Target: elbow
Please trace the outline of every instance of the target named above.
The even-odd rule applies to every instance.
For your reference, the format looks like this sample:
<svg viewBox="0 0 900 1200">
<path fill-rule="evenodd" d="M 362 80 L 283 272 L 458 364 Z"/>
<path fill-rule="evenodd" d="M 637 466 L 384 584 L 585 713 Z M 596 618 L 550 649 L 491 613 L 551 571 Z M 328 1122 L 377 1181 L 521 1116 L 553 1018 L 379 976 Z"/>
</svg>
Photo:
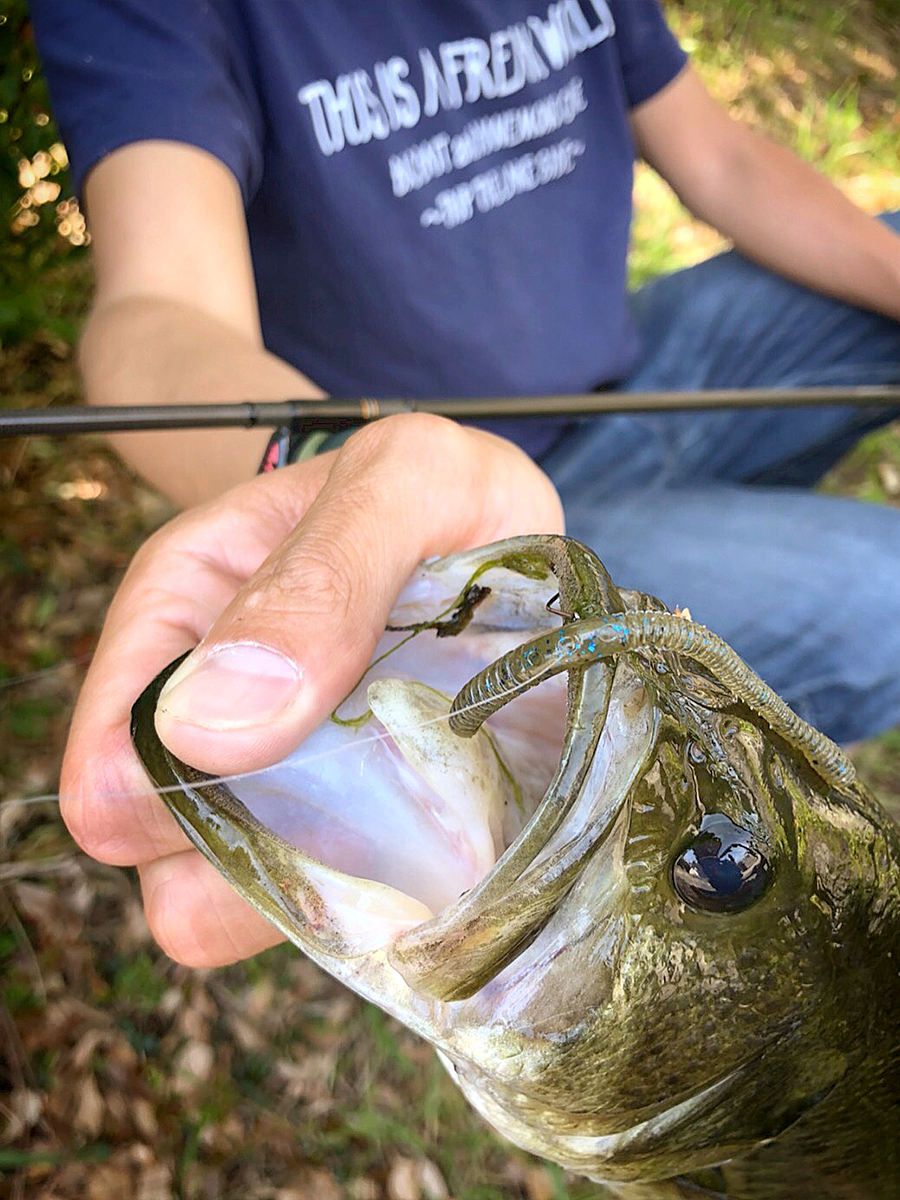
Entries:
<svg viewBox="0 0 900 1200">
<path fill-rule="evenodd" d="M 102 404 L 103 389 L 98 384 L 104 373 L 100 365 L 104 341 L 102 332 L 103 314 L 94 303 L 91 308 L 80 335 L 77 348 L 77 362 L 86 400 L 90 404 Z"/>
<path fill-rule="evenodd" d="M 703 155 L 688 179 L 675 189 L 680 200 L 695 217 L 719 229 L 730 224 L 736 206 L 744 203 L 748 183 L 752 176 L 752 157 L 743 146 L 730 145 L 709 151 Z"/>
<path fill-rule="evenodd" d="M 122 403 L 121 398 L 129 386 L 133 389 L 138 361 L 150 343 L 152 336 L 152 301 L 139 297 L 105 300 L 98 296 L 93 303 L 78 341 L 77 360 L 87 403 L 99 406 Z"/>
<path fill-rule="evenodd" d="M 121 324 L 110 309 L 116 306 L 105 306 L 95 301 L 90 310 L 79 339 L 77 350 L 77 362 L 87 403 L 91 405 L 115 404 L 115 393 L 117 389 L 117 377 L 127 353 L 127 346 L 123 344 Z"/>
<path fill-rule="evenodd" d="M 94 300 L 78 343 L 78 363 L 87 402 L 92 405 L 121 404 L 125 395 L 135 402 L 154 402 L 156 388 L 153 380 L 172 356 L 181 336 L 179 327 L 189 326 L 190 312 L 166 299 L 148 295 L 136 294 L 106 298 L 101 292 Z"/>
<path fill-rule="evenodd" d="M 672 183 L 680 200 L 693 215 L 727 234 L 736 214 L 745 206 L 759 176 L 761 164 L 776 147 L 766 139 L 729 118 L 717 136 L 706 141 L 685 164 L 685 168 Z"/>
</svg>

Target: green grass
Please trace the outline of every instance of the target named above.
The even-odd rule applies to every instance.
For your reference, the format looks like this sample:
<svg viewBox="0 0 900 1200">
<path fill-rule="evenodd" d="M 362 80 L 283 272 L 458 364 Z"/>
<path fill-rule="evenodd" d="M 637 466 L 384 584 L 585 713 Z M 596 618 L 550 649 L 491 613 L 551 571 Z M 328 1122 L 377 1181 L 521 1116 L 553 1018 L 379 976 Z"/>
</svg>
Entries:
<svg viewBox="0 0 900 1200">
<path fill-rule="evenodd" d="M 900 36 L 874 4 L 836 5 L 778 0 L 693 0 L 689 3 L 671 0 L 665 5 L 671 23 L 709 89 L 735 116 L 780 141 L 835 180 L 858 203 L 872 213 L 900 207 L 900 172 L 896 161 L 900 130 Z M 644 167 L 638 169 L 635 227 L 631 259 L 631 281 L 636 287 L 655 275 L 700 261 L 725 245 L 720 236 L 689 215 L 670 188 Z"/>
</svg>

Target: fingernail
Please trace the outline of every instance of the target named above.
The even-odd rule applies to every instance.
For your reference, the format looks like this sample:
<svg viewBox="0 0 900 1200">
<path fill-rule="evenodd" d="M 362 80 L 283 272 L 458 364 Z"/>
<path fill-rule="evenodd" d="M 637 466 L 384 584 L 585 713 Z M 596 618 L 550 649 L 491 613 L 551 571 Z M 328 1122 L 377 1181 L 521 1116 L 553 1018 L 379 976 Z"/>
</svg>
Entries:
<svg viewBox="0 0 900 1200">
<path fill-rule="evenodd" d="M 237 643 L 214 648 L 196 663 L 191 655 L 170 678 L 160 694 L 158 710 L 176 721 L 216 730 L 226 730 L 258 725 L 281 714 L 298 695 L 302 674 L 296 665 L 280 653 L 253 643 Z"/>
</svg>

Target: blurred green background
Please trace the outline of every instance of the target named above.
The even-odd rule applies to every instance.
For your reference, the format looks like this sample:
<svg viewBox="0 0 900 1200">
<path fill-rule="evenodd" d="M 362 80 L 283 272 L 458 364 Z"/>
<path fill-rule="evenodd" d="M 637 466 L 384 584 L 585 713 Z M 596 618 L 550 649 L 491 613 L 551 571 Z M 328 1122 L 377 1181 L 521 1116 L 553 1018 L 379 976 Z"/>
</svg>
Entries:
<svg viewBox="0 0 900 1200">
<path fill-rule="evenodd" d="M 170 514 L 165 502 L 127 471 L 97 438 L 0 444 L 0 797 L 0 1003 L 0 1196 L 99 1200 L 131 1194 L 139 1200 L 447 1200 L 584 1200 L 599 1190 L 500 1144 L 469 1111 L 430 1051 L 372 1007 L 362 1004 L 290 950 L 278 949 L 242 966 L 212 973 L 186 971 L 163 958 L 148 938 L 133 874 L 91 863 L 70 842 L 53 803 L 15 803 L 13 798 L 55 791 L 61 747 L 75 695 L 113 590 L 136 546 Z M 736 113 L 820 166 L 868 212 L 900 207 L 900 0 L 667 0 L 668 16 L 715 94 Z M 90 295 L 89 233 L 73 197 L 21 0 L 4 0 L 0 12 L 0 393 L 6 406 L 64 404 L 80 399 L 73 349 Z M 632 275 L 635 282 L 706 257 L 722 245 L 716 233 L 690 218 L 667 187 L 643 167 L 638 176 Z M 895 428 L 865 441 L 828 480 L 825 487 L 873 502 L 900 505 L 900 435 Z M 900 732 L 862 748 L 861 770 L 884 799 L 900 799 Z"/>
</svg>

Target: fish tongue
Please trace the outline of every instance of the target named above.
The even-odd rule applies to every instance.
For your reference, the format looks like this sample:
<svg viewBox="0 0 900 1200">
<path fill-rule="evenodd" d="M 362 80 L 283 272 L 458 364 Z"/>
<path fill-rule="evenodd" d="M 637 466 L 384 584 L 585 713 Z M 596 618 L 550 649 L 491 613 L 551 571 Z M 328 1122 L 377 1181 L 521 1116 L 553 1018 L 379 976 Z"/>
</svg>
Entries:
<svg viewBox="0 0 900 1200">
<path fill-rule="evenodd" d="M 481 731 L 470 739 L 461 739 L 450 731 L 448 720 L 450 701 L 434 689 L 416 682 L 385 678 L 372 683 L 367 692 L 367 703 L 394 743 L 386 763 L 383 754 L 371 768 L 382 776 L 369 795 L 392 807 L 391 837 L 403 837 L 405 844 L 391 846 L 383 835 L 369 852 L 382 859 L 379 875 L 389 886 L 316 867 L 310 872 L 325 904 L 355 950 L 361 954 L 382 945 L 441 910 L 479 882 L 490 871 L 503 847 L 504 809 L 515 801 L 512 787 L 487 734 Z"/>
<path fill-rule="evenodd" d="M 443 848 L 441 878 L 433 878 L 429 896 L 420 895 L 436 912 L 485 877 L 503 849 L 504 812 L 516 802 L 514 791 L 488 735 L 482 731 L 470 739 L 462 739 L 452 733 L 447 720 L 450 704 L 444 696 L 423 684 L 393 679 L 378 680 L 368 688 L 368 704 L 426 789 L 408 792 L 402 803 L 427 804 L 428 815 Z"/>
</svg>

